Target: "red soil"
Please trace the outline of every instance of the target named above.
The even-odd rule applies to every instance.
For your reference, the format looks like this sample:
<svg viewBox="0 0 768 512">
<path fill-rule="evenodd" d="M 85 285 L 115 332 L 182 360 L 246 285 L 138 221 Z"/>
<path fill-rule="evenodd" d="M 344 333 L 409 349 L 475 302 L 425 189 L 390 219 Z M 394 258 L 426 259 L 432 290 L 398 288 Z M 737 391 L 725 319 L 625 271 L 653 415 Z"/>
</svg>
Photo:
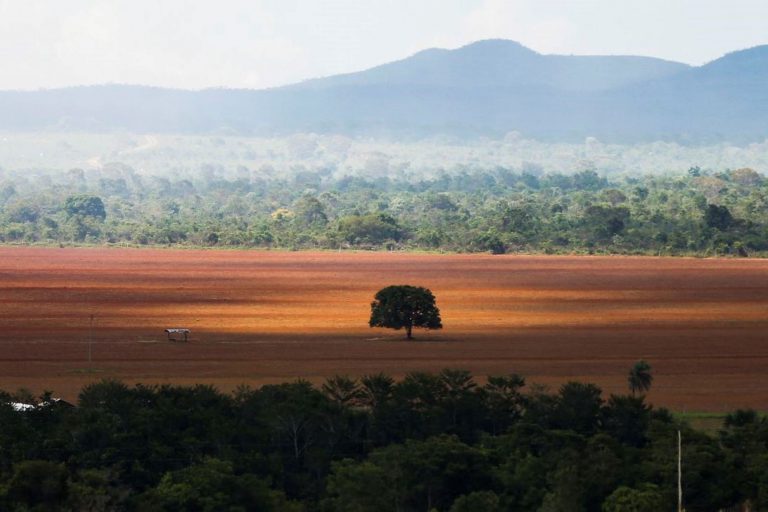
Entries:
<svg viewBox="0 0 768 512">
<path fill-rule="evenodd" d="M 738 407 L 768 408 L 768 260 L 733 260 L 621 257 L 573 257 L 235 251 L 19 248 L 0 248 L 0 387 L 11 391 L 24 386 L 38 393 L 46 388 L 73 400 L 82 384 L 110 376 L 130 382 L 212 383 L 227 391 L 241 383 L 256 384 L 303 377 L 317 382 L 335 373 L 357 375 L 381 371 L 399 376 L 409 371 L 460 367 L 481 375 L 517 372 L 536 382 L 556 386 L 570 379 L 596 382 L 608 392 L 625 392 L 627 369 L 641 357 L 653 365 L 655 380 L 649 398 L 653 403 L 681 410 L 728 410 Z M 410 284 L 429 287 L 436 295 L 445 326 L 442 331 L 415 331 L 418 342 L 404 342 L 402 331 L 368 328 L 369 303 L 377 290 L 389 284 Z M 193 330 L 189 344 L 167 342 L 163 328 L 184 326 Z M 90 315 L 94 314 L 91 370 L 87 361 Z"/>
</svg>

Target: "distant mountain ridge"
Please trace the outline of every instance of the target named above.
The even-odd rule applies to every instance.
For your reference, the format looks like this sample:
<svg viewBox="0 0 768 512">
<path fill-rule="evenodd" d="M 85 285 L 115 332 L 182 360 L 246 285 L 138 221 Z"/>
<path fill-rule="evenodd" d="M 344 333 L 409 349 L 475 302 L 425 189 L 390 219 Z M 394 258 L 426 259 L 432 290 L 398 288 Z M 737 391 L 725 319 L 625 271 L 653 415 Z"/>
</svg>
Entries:
<svg viewBox="0 0 768 512">
<path fill-rule="evenodd" d="M 668 140 L 697 143 L 718 141 L 747 142 L 768 139 L 768 45 L 734 52 L 699 67 L 649 57 L 542 55 L 512 41 L 487 39 L 455 50 L 429 49 L 405 59 L 358 72 L 310 80 L 288 86 L 264 90 L 213 89 L 193 91 L 122 85 L 87 86 L 37 91 L 0 91 L 0 130 L 64 130 L 255 134 L 274 135 L 302 132 L 343 133 L 353 135 L 424 136 L 447 134 L 463 136 L 493 136 L 515 131 L 544 140 L 578 140 L 590 135 L 613 142 Z"/>
<path fill-rule="evenodd" d="M 298 87 L 326 87 L 348 85 L 401 85 L 469 87 L 489 87 L 540 86 L 566 90 L 596 91 L 667 76 L 689 69 L 689 65 L 647 57 L 619 56 L 578 56 L 542 55 L 515 42 L 503 40 L 484 40 L 453 50 L 431 49 L 420 52 L 406 59 L 378 66 L 365 71 L 303 82 Z"/>
</svg>

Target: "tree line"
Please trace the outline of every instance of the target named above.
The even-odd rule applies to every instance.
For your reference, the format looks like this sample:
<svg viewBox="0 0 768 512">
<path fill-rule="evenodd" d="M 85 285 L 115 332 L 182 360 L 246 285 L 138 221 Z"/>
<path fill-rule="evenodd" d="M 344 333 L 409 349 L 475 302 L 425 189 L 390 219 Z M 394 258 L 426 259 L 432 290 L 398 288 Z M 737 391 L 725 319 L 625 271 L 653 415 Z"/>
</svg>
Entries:
<svg viewBox="0 0 768 512">
<path fill-rule="evenodd" d="M 73 170 L 66 172 L 0 173 L 0 242 L 34 244 L 108 244 L 275 248 L 294 249 L 405 249 L 503 253 L 508 252 L 721 255 L 761 255 L 768 251 L 768 180 L 750 168 L 708 173 L 694 166 L 684 175 L 613 176 L 609 179 L 589 170 L 570 175 L 505 169 L 439 172 L 431 176 L 366 177 L 334 175 L 320 170 L 293 173 L 289 176 L 251 172 L 227 179 L 212 172 L 177 176 L 147 176 L 123 164 L 111 164 L 98 171 Z"/>
<path fill-rule="evenodd" d="M 568 382 L 555 391 L 528 385 L 520 375 L 491 376 L 479 383 L 469 372 L 450 368 L 436 374 L 416 372 L 397 380 L 381 373 L 355 378 L 336 375 L 317 387 L 304 380 L 222 393 L 210 386 L 134 385 L 107 380 L 85 386 L 74 407 L 51 398 L 50 392 L 36 399 L 23 392 L 0 394 L 0 509 L 12 511 L 84 510 L 199 511 L 446 511 L 624 511 L 657 512 L 676 509 L 677 431 L 683 432 L 683 490 L 685 509 L 691 512 L 749 506 L 751 510 L 768 510 L 768 420 L 751 409 L 729 413 L 717 434 L 699 432 L 664 409 L 650 406 L 642 393 L 650 384 L 647 364 L 636 364 L 628 376 L 632 394 L 604 396 L 600 388 L 590 383 Z M 19 406 L 36 401 L 36 407 Z"/>
</svg>

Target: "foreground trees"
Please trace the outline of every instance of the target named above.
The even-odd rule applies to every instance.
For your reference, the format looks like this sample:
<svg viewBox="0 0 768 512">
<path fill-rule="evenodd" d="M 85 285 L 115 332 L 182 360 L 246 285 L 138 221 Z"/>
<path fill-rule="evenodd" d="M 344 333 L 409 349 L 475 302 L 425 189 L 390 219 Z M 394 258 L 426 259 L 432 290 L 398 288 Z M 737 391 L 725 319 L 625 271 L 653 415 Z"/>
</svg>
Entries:
<svg viewBox="0 0 768 512">
<path fill-rule="evenodd" d="M 22 397 L 0 392 L 0 511 L 199 511 L 374 512 L 547 511 L 610 512 L 622 510 L 672 512 L 676 503 L 677 431 L 683 432 L 683 491 L 685 508 L 690 512 L 732 509 L 749 502 L 751 510 L 768 510 L 768 420 L 753 411 L 737 411 L 727 417 L 720 431 L 709 435 L 694 430 L 665 411 L 652 408 L 641 395 L 603 396 L 598 386 L 570 381 L 553 392 L 535 386 L 526 391 L 525 381 L 515 374 L 490 377 L 482 384 L 464 370 L 449 369 L 436 374 L 414 372 L 397 381 L 381 373 L 357 379 L 337 375 L 318 388 L 304 380 L 223 394 L 208 386 L 129 386 L 111 380 L 89 385 L 82 391 L 77 407 L 55 404 L 18 411 L 11 405 Z"/>
<path fill-rule="evenodd" d="M 439 310 L 436 305 L 434 296 L 431 291 L 425 288 L 406 285 L 398 285 L 384 288 L 377 293 L 371 305 L 371 316 L 369 322 L 370 327 L 383 327 L 397 329 L 405 329 L 407 339 L 412 340 L 412 327 L 420 327 L 428 329 L 441 329 L 442 325 Z"/>
</svg>

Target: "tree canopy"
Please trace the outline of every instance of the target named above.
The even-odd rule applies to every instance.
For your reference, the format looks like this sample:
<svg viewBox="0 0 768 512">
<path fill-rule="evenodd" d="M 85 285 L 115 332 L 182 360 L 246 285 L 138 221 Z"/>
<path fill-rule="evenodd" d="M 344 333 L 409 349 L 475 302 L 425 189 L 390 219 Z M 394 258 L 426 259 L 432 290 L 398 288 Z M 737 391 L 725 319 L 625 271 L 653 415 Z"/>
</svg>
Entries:
<svg viewBox="0 0 768 512">
<path fill-rule="evenodd" d="M 371 315 L 369 323 L 370 327 L 383 327 L 397 329 L 405 329 L 407 339 L 412 339 L 412 327 L 419 327 L 430 329 L 438 329 L 442 328 L 440 313 L 434 296 L 429 289 L 408 285 L 394 285 L 382 289 L 375 295 L 375 299 L 371 304 Z"/>
<path fill-rule="evenodd" d="M 82 194 L 68 197 L 63 208 L 69 217 L 77 215 L 91 217 L 103 220 L 107 217 L 104 204 L 101 198 L 97 196 L 87 195 Z"/>
<path fill-rule="evenodd" d="M 691 173 L 638 176 L 600 175 L 590 169 L 572 174 L 540 171 L 528 166 L 518 170 L 504 167 L 443 170 L 432 175 L 399 172 L 379 177 L 362 174 L 348 177 L 339 169 L 297 169 L 280 172 L 204 167 L 160 175 L 143 174 L 124 164 L 111 163 L 100 170 L 43 171 L 33 174 L 5 169 L 0 174 L 0 243 L 64 244 L 69 243 L 325 249 L 350 248 L 508 253 L 611 253 L 615 254 L 767 256 L 768 250 L 768 180 L 752 169 L 717 172 L 692 168 Z"/>
<path fill-rule="evenodd" d="M 637 392 L 646 392 L 650 389 L 653 379 L 651 372 L 651 366 L 645 360 L 640 360 L 634 364 L 630 370 L 628 377 L 628 382 L 630 390 L 633 395 Z"/>
<path fill-rule="evenodd" d="M 753 410 L 733 411 L 715 434 L 697 431 L 669 412 L 646 403 L 644 396 L 604 395 L 597 385 L 569 381 L 553 392 L 537 385 L 526 389 L 525 379 L 514 374 L 484 376 L 479 382 L 468 371 L 452 368 L 436 374 L 412 371 L 399 380 L 383 374 L 332 377 L 319 387 L 302 380 L 223 393 L 210 386 L 128 385 L 111 379 L 87 385 L 74 406 L 52 401 L 50 393 L 36 398 L 29 391 L 0 392 L 0 510 L 12 512 L 47 511 L 189 511 L 382 512 L 542 511 L 669 511 L 676 500 L 677 432 L 683 432 L 683 502 L 687 511 L 768 509 L 768 418 Z M 13 406 L 18 403 L 39 404 L 22 410 Z"/>
</svg>

